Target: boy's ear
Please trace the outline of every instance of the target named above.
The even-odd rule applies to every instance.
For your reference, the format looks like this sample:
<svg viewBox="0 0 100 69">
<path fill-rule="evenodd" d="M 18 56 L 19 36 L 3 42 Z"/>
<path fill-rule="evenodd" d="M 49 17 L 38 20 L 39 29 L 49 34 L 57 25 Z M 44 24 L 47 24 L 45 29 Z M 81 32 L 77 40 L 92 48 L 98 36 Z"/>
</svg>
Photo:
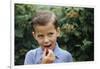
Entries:
<svg viewBox="0 0 100 69">
<path fill-rule="evenodd" d="M 36 39 L 36 35 L 35 32 L 32 32 L 33 37 Z"/>
<path fill-rule="evenodd" d="M 59 38 L 60 34 L 60 27 L 58 27 L 57 30 L 57 35 Z"/>
<path fill-rule="evenodd" d="M 33 31 L 32 34 L 34 38 L 35 36 L 34 32 Z"/>
</svg>

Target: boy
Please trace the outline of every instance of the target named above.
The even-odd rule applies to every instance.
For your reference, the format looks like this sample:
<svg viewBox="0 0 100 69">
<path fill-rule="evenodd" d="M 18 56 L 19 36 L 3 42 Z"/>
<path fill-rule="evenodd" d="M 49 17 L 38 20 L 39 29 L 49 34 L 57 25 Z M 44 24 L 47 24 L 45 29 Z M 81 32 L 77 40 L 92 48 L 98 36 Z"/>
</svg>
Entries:
<svg viewBox="0 0 100 69">
<path fill-rule="evenodd" d="M 30 51 L 26 54 L 25 60 L 24 64 L 42 64 L 55 63 L 70 62 L 72 62 L 72 57 L 70 53 L 66 51 L 61 49 L 57 43 L 57 37 L 59 37 L 60 33 L 60 29 L 59 29 L 56 16 L 51 12 L 47 11 L 40 11 L 42 12 L 38 12 L 34 18 L 32 20 L 32 29 L 33 29 L 32 33 L 34 37 L 37 41 L 39 43 L 40 47 Z"/>
</svg>

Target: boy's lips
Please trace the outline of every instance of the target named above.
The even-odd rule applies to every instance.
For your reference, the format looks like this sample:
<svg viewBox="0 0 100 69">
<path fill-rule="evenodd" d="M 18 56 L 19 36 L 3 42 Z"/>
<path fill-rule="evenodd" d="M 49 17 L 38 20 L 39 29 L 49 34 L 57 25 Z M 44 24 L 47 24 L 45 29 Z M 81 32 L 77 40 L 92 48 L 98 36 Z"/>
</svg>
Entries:
<svg viewBox="0 0 100 69">
<path fill-rule="evenodd" d="M 50 48 L 52 44 L 48 44 L 50 45 L 44 45 L 45 48 Z"/>
</svg>

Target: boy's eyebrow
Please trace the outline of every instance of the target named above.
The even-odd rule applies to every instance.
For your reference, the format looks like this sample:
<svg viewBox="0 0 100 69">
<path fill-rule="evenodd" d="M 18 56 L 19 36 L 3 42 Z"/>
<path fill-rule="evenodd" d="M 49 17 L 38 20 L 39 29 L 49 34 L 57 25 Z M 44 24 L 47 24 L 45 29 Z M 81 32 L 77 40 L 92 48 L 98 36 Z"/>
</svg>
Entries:
<svg viewBox="0 0 100 69">
<path fill-rule="evenodd" d="M 37 35 L 43 35 L 43 33 L 37 32 Z"/>
</svg>

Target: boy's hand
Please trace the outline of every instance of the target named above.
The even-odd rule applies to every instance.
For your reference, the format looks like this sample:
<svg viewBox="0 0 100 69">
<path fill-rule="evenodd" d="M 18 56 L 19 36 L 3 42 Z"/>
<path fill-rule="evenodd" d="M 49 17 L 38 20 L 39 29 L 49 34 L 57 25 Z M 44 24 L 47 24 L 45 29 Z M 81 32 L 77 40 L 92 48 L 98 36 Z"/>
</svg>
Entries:
<svg viewBox="0 0 100 69">
<path fill-rule="evenodd" d="M 52 50 L 48 49 L 44 49 L 42 60 L 41 64 L 42 63 L 44 64 L 53 63 L 55 60 L 55 56 Z"/>
</svg>

